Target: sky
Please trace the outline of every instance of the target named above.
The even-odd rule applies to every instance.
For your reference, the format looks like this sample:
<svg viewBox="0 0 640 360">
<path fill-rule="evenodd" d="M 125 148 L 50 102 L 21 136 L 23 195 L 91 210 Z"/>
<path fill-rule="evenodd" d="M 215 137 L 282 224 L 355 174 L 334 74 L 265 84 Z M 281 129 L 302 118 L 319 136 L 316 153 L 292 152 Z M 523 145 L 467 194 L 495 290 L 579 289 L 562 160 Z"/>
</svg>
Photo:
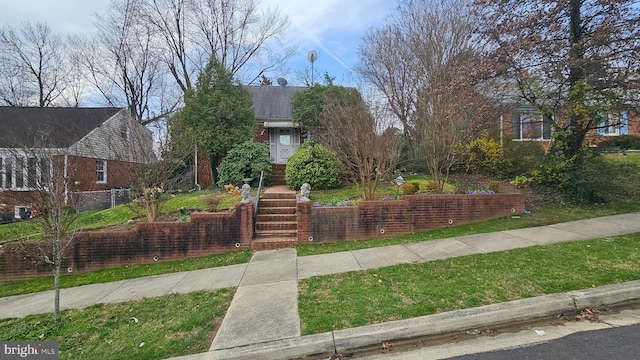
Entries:
<svg viewBox="0 0 640 360">
<path fill-rule="evenodd" d="M 354 85 L 355 80 L 351 72 L 358 61 L 357 50 L 360 41 L 366 30 L 382 22 L 395 8 L 398 0 L 359 0 L 355 1 L 335 0 L 304 1 L 300 0 L 260 0 L 262 7 L 278 8 L 282 15 L 287 15 L 291 23 L 285 34 L 283 41 L 286 46 L 297 46 L 298 52 L 287 64 L 290 73 L 283 75 L 292 84 L 298 84 L 295 75 L 311 65 L 306 57 L 311 50 L 317 51 L 318 58 L 313 65 L 317 73 L 322 74 L 326 71 L 330 76 L 335 77 L 335 83 L 339 85 Z M 18 27 L 23 21 L 38 22 L 46 22 L 55 31 L 61 33 L 89 33 L 93 31 L 94 14 L 99 13 L 108 8 L 110 0 L 1 0 L 0 5 L 0 26 Z"/>
</svg>

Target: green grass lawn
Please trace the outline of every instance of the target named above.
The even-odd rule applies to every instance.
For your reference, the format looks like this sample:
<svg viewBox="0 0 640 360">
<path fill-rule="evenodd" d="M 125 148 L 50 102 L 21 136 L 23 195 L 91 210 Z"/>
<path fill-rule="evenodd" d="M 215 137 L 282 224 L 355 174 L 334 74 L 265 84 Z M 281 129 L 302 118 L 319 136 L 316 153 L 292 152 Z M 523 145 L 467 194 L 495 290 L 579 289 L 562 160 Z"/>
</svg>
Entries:
<svg viewBox="0 0 640 360">
<path fill-rule="evenodd" d="M 640 233 L 622 236 L 533 247 L 495 253 L 481 254 L 417 264 L 406 264 L 376 269 L 310 278 L 299 281 L 299 307 L 302 328 L 305 335 L 390 321 L 479 306 L 483 305 L 640 279 Z"/>
<path fill-rule="evenodd" d="M 233 196 L 222 192 L 204 191 L 200 191 L 172 197 L 162 204 L 162 212 L 167 213 L 176 213 L 175 220 L 178 220 L 180 216 L 178 213 L 180 209 L 184 208 L 195 211 L 207 209 L 206 198 L 214 196 L 220 197 L 220 201 L 216 208 L 221 210 L 228 209 L 239 203 L 241 196 Z M 130 220 L 137 219 L 144 217 L 143 212 L 134 206 L 120 205 L 113 208 L 103 210 L 82 212 L 79 216 L 78 221 L 78 228 L 85 231 L 103 228 L 120 224 L 125 223 Z M 23 221 L 0 225 L 0 242 L 16 239 L 32 239 L 36 240 L 42 238 L 41 229 L 33 219 L 29 221 Z"/>
<path fill-rule="evenodd" d="M 0 341 L 59 341 L 60 359 L 160 359 L 196 353 L 206 352 L 209 348 L 217 327 L 220 323 L 233 296 L 234 289 L 229 288 L 211 292 L 200 291 L 187 294 L 173 294 L 155 298 L 116 304 L 103 304 L 81 309 L 62 311 L 62 325 L 56 326 L 51 313 L 34 315 L 19 319 L 0 320 Z"/>
</svg>

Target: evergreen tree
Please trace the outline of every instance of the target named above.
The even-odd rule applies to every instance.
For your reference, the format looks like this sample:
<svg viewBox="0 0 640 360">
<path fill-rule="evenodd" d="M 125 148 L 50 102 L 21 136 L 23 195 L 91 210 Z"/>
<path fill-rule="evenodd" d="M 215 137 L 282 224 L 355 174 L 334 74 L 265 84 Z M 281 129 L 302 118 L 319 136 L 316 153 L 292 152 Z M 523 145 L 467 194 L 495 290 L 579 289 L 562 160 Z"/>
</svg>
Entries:
<svg viewBox="0 0 640 360">
<path fill-rule="evenodd" d="M 198 147 L 206 151 L 210 160 L 211 169 L 215 169 L 228 151 L 236 145 L 254 138 L 257 126 L 252 108 L 253 102 L 249 93 L 238 83 L 233 81 L 232 74 L 216 61 L 211 60 L 198 78 L 195 90 L 188 91 L 185 96 L 185 105 L 174 117 L 171 122 L 171 133 L 173 138 L 184 137 L 194 139 Z"/>
</svg>

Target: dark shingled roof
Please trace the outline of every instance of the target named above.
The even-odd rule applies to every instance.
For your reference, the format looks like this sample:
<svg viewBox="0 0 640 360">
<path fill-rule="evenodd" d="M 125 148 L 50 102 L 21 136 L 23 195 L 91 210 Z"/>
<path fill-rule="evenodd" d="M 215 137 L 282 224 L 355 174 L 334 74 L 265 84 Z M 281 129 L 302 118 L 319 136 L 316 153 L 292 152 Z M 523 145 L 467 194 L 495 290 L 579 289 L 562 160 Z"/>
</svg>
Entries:
<svg viewBox="0 0 640 360">
<path fill-rule="evenodd" d="M 243 87 L 249 92 L 253 98 L 254 110 L 255 117 L 257 121 L 292 120 L 291 105 L 291 101 L 293 93 L 308 89 L 308 87 L 298 86 L 254 86 L 250 85 Z"/>
<path fill-rule="evenodd" d="M 74 107 L 64 108 L 47 107 L 43 108 L 27 107 L 0 107 L 0 148 L 42 148 L 46 147 L 65 148 L 70 147 L 110 118 L 123 109 L 120 108 L 78 108 Z"/>
</svg>

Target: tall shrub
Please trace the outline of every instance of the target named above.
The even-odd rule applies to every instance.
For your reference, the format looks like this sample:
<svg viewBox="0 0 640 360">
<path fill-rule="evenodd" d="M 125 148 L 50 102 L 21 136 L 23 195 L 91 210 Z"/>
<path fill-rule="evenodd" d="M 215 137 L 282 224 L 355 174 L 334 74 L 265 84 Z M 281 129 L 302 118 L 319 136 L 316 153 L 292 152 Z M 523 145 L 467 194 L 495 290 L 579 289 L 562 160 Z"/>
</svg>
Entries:
<svg viewBox="0 0 640 360">
<path fill-rule="evenodd" d="M 292 189 L 299 189 L 305 183 L 309 183 L 312 189 L 325 189 L 337 187 L 341 182 L 342 175 L 344 171 L 344 166 L 335 153 L 325 146 L 318 144 L 312 145 L 306 141 L 287 161 L 285 176 L 287 186 Z"/>
<path fill-rule="evenodd" d="M 239 186 L 243 184 L 243 179 L 248 178 L 254 179 L 250 183 L 252 187 L 257 187 L 258 185 L 261 172 L 264 171 L 264 175 L 267 183 L 270 182 L 272 170 L 269 155 L 269 148 L 267 144 L 251 141 L 247 141 L 232 148 L 223 159 L 217 169 L 219 176 L 218 186 L 222 187 L 228 184 Z"/>
</svg>

